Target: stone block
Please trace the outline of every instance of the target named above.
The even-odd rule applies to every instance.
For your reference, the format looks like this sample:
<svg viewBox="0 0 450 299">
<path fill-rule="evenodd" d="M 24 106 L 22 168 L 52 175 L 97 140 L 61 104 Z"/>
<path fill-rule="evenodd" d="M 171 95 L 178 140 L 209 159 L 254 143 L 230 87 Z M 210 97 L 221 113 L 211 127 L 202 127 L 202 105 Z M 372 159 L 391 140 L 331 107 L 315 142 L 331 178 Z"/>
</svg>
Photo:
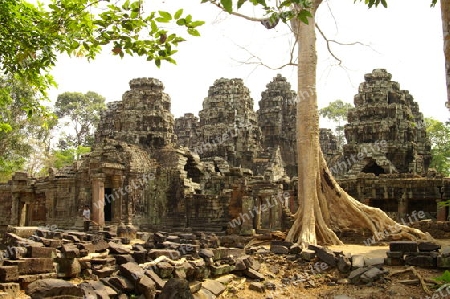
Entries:
<svg viewBox="0 0 450 299">
<path fill-rule="evenodd" d="M 337 263 L 337 260 L 334 253 L 324 248 L 317 248 L 315 251 L 317 257 L 321 260 L 327 264 L 332 267 L 335 267 Z"/>
<path fill-rule="evenodd" d="M 139 264 L 141 264 L 147 262 L 147 251 L 136 251 L 131 254 L 131 255 L 135 262 Z"/>
<path fill-rule="evenodd" d="M 109 278 L 108 282 L 113 286 L 120 292 L 128 294 L 134 291 L 135 287 L 134 283 L 132 282 L 128 279 L 124 277 L 120 276 L 115 276 L 110 278 Z"/>
<path fill-rule="evenodd" d="M 155 271 L 158 275 L 160 277 L 163 279 L 167 279 L 172 277 L 174 269 L 176 269 L 170 263 L 166 262 L 159 262 L 156 266 Z"/>
<path fill-rule="evenodd" d="M 129 254 L 131 253 L 131 249 L 124 245 L 118 244 L 111 241 L 111 242 L 108 243 L 109 245 L 110 252 L 113 254 Z"/>
<path fill-rule="evenodd" d="M 349 258 L 348 258 L 344 256 L 339 256 L 337 263 L 337 267 L 339 271 L 339 272 L 344 273 L 348 273 L 350 272 L 352 268 L 352 264 Z"/>
<path fill-rule="evenodd" d="M 388 257 L 384 259 L 384 264 L 388 266 L 404 266 L 405 264 L 405 260 L 402 258 L 394 258 Z"/>
<path fill-rule="evenodd" d="M 427 252 L 438 251 L 440 248 L 441 250 L 441 245 L 436 244 L 432 242 L 422 242 L 418 244 L 418 250 L 421 252 Z"/>
<path fill-rule="evenodd" d="M 45 273 L 47 274 L 42 274 L 24 275 L 20 275 L 19 278 L 19 282 L 21 289 L 27 289 L 28 285 L 33 282 L 39 280 L 51 278 L 57 278 L 57 274 L 55 273 Z"/>
<path fill-rule="evenodd" d="M 141 277 L 137 283 L 136 289 L 138 293 L 144 295 L 144 298 L 149 299 L 154 299 L 156 294 L 156 290 L 155 283 L 152 279 L 145 275 Z"/>
<path fill-rule="evenodd" d="M 202 287 L 209 291 L 216 296 L 218 296 L 224 292 L 226 288 L 219 282 L 214 280 L 208 279 L 202 283 Z"/>
<path fill-rule="evenodd" d="M 352 255 L 351 259 L 352 265 L 352 269 L 354 269 L 361 268 L 365 266 L 365 260 L 363 256 L 361 255 Z"/>
<path fill-rule="evenodd" d="M 226 264 L 221 264 L 223 265 L 214 266 L 216 265 L 210 266 L 211 270 L 211 274 L 214 276 L 219 276 L 223 275 L 228 274 L 234 270 L 235 269 L 234 266 L 233 266 Z"/>
<path fill-rule="evenodd" d="M 0 291 L 3 292 L 7 293 L 10 298 L 15 298 L 19 296 L 20 292 L 20 287 L 19 283 L 9 282 L 7 283 L 0 283 Z"/>
<path fill-rule="evenodd" d="M 413 241 L 395 241 L 389 243 L 389 247 L 390 251 L 410 252 L 417 252 L 418 248 L 418 246 L 417 242 Z"/>
<path fill-rule="evenodd" d="M 265 288 L 264 284 L 263 284 L 259 282 L 251 282 L 249 285 L 249 290 L 251 290 L 261 293 L 265 293 Z"/>
<path fill-rule="evenodd" d="M 189 282 L 189 287 L 192 294 L 197 293 L 199 290 L 200 292 L 201 286 L 202 288 L 202 283 L 198 281 L 192 281 L 194 282 Z"/>
<path fill-rule="evenodd" d="M 137 264 L 132 262 L 128 262 L 119 266 L 120 273 L 126 278 L 130 280 L 131 282 L 136 283 L 141 277 L 145 275 L 145 271 Z"/>
<path fill-rule="evenodd" d="M 81 273 L 81 265 L 77 258 L 59 258 L 57 260 L 56 258 L 57 268 L 57 277 L 60 278 L 74 278 L 78 277 Z"/>
<path fill-rule="evenodd" d="M 167 281 L 167 282 L 162 290 L 160 295 L 159 295 L 158 299 L 169 299 L 176 298 L 185 299 L 189 299 L 193 298 L 190 286 L 187 280 L 183 279 L 176 278 L 172 278 Z"/>
<path fill-rule="evenodd" d="M 403 258 L 404 252 L 400 251 L 387 251 L 386 254 L 388 258 L 392 258 L 401 259 Z"/>
<path fill-rule="evenodd" d="M 19 275 L 46 273 L 54 272 L 53 259 L 47 258 L 26 258 L 14 261 L 8 260 L 4 261 L 4 266 L 18 266 Z"/>
<path fill-rule="evenodd" d="M 250 268 L 243 271 L 244 275 L 252 279 L 256 279 L 260 281 L 266 280 L 265 279 L 264 275 L 253 269 Z"/>
<path fill-rule="evenodd" d="M 310 249 L 304 249 L 303 251 L 302 249 L 301 255 L 302 259 L 306 260 L 307 261 L 313 261 L 311 260 L 315 259 L 316 255 L 315 251 L 314 251 Z"/>
<path fill-rule="evenodd" d="M 289 252 L 289 248 L 285 246 L 281 245 L 270 244 L 270 250 L 272 253 L 279 254 L 288 254 Z"/>
<path fill-rule="evenodd" d="M 145 270 L 145 275 L 146 275 L 152 279 L 155 283 L 156 288 L 157 290 L 161 290 L 164 286 L 166 282 L 159 277 L 153 270 Z"/>
<path fill-rule="evenodd" d="M 379 268 L 383 267 L 384 263 L 384 258 L 368 258 L 366 259 L 365 260 L 365 266 L 369 267 L 374 266 Z"/>
<path fill-rule="evenodd" d="M 350 282 L 350 283 L 355 284 L 359 284 L 361 281 L 361 275 L 365 273 L 369 268 L 367 267 L 361 267 L 363 268 L 358 268 L 354 270 L 350 273 L 348 277 L 347 277 Z"/>
<path fill-rule="evenodd" d="M 28 249 L 29 257 L 34 258 L 56 258 L 57 254 L 56 250 L 55 248 L 45 247 L 35 247 L 33 246 Z"/>
<path fill-rule="evenodd" d="M 18 280 L 19 278 L 19 271 L 17 266 L 0 266 L 0 282 L 14 282 Z"/>
<path fill-rule="evenodd" d="M 120 265 L 129 262 L 135 262 L 135 259 L 131 256 L 133 255 L 128 254 L 124 254 L 122 255 L 116 255 L 114 256 L 116 264 Z"/>
<path fill-rule="evenodd" d="M 422 267 L 429 268 L 438 266 L 437 265 L 437 258 L 434 258 L 430 256 L 425 256 L 421 255 L 417 256 L 413 255 L 406 255 L 405 258 L 405 264 L 408 265 Z"/>
<path fill-rule="evenodd" d="M 181 256 L 179 251 L 175 250 L 165 249 L 151 249 L 148 253 L 148 257 L 154 260 L 161 256 L 165 256 L 172 260 L 178 260 L 180 257 Z"/>
<path fill-rule="evenodd" d="M 450 269 L 450 257 L 446 257 L 438 256 L 437 259 L 437 267 L 440 268 L 445 268 Z"/>
<path fill-rule="evenodd" d="M 385 272 L 381 270 L 376 267 L 372 267 L 363 273 L 360 277 L 360 278 L 363 283 L 367 283 L 375 281 L 385 274 Z"/>
<path fill-rule="evenodd" d="M 63 295 L 68 297 L 71 296 L 79 298 L 83 298 L 83 292 L 81 288 L 67 281 L 59 279 L 48 278 L 46 279 L 38 280 L 30 284 L 26 290 L 26 294 L 34 298 L 45 298 L 62 296 Z"/>
</svg>

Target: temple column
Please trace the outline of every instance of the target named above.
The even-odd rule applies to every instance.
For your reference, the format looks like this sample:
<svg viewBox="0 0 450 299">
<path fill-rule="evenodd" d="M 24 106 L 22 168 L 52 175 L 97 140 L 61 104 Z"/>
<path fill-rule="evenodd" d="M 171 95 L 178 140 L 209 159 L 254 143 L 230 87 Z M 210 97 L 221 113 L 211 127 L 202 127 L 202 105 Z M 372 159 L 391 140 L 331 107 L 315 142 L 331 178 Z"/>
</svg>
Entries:
<svg viewBox="0 0 450 299">
<path fill-rule="evenodd" d="M 397 220 L 400 224 L 402 221 L 406 221 L 406 219 L 405 219 L 408 209 L 408 199 L 406 193 L 406 191 L 405 190 L 402 196 L 398 201 L 397 218 Z"/>
<path fill-rule="evenodd" d="M 19 206 L 20 198 L 19 194 L 12 193 L 12 198 L 11 217 L 10 223 L 14 226 L 19 225 Z"/>
<path fill-rule="evenodd" d="M 100 229 L 105 226 L 104 208 L 105 204 L 104 181 L 104 177 L 92 177 L 92 213 L 91 218 L 93 221 L 94 225 Z"/>
<path fill-rule="evenodd" d="M 113 187 L 112 193 L 114 196 L 114 200 L 112 204 L 112 222 L 113 222 L 120 225 L 123 224 L 123 210 L 122 212 L 123 192 L 124 192 L 122 187 L 123 181 L 123 177 L 120 175 L 116 175 L 112 177 L 112 189 Z"/>
</svg>

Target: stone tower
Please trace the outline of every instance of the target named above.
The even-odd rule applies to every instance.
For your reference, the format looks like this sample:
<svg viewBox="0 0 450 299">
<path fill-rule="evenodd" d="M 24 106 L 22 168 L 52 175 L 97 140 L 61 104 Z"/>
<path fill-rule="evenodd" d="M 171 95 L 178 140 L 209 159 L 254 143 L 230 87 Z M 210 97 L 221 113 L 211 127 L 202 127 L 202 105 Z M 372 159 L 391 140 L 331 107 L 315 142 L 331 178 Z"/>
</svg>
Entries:
<svg viewBox="0 0 450 299">
<path fill-rule="evenodd" d="M 280 147 L 281 154 L 288 176 L 295 176 L 297 173 L 297 165 L 296 161 L 297 157 L 296 134 L 296 93 L 291 90 L 291 84 L 279 73 L 271 82 L 266 85 L 267 89 L 261 93 L 261 101 L 259 101 L 258 120 L 258 125 L 260 126 L 262 134 L 262 142 L 264 149 Z"/>
<path fill-rule="evenodd" d="M 136 144 L 145 148 L 156 149 L 175 144 L 176 138 L 174 131 L 174 118 L 170 111 L 171 107 L 171 101 L 169 95 L 163 92 L 164 88 L 163 83 L 157 79 L 153 78 L 137 78 L 130 81 L 130 90 L 126 91 L 123 96 L 121 102 L 108 103 L 108 109 L 102 114 L 96 135 L 96 143 L 105 138 L 109 138 L 126 142 L 130 144 Z"/>
<path fill-rule="evenodd" d="M 384 173 L 409 173 L 426 174 L 431 158 L 429 140 L 426 135 L 423 116 L 420 112 L 417 104 L 407 90 L 400 90 L 400 84 L 391 80 L 392 75 L 383 69 L 376 69 L 364 76 L 365 81 L 359 85 L 359 92 L 354 98 L 355 108 L 350 110 L 348 114 L 348 123 L 345 127 L 345 134 L 348 144 L 344 145 L 344 155 L 347 162 L 347 170 L 350 170 L 349 174 L 356 174 L 360 172 L 372 173 L 376 175 Z"/>
<path fill-rule="evenodd" d="M 253 100 L 250 96 L 249 89 L 244 85 L 243 80 L 238 78 L 230 79 L 221 78 L 215 81 L 208 91 L 208 97 L 204 99 L 203 108 L 199 113 L 200 121 L 198 139 L 197 145 L 192 149 L 202 157 L 211 157 L 216 156 L 223 157 L 229 162 L 231 166 L 241 166 L 247 168 L 252 168 L 253 159 L 261 148 L 260 144 L 261 138 L 261 132 L 257 124 L 257 119 L 256 114 L 253 109 Z"/>
</svg>

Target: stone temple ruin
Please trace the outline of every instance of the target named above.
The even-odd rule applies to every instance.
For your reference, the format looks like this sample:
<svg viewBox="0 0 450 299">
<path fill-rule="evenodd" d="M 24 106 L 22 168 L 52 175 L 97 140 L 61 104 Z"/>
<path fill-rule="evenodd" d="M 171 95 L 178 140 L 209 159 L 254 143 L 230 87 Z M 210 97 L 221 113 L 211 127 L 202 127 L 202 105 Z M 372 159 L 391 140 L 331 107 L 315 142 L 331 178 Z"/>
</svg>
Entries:
<svg viewBox="0 0 450 299">
<path fill-rule="evenodd" d="M 161 229 L 179 231 L 191 230 L 250 234 L 257 230 L 285 230 L 292 224 L 291 213 L 297 209 L 296 146 L 296 95 L 285 78 L 278 74 L 262 93 L 258 112 L 253 111 L 253 100 L 242 79 L 217 79 L 209 89 L 198 117 L 190 112 L 175 120 L 171 112 L 171 99 L 164 91 L 163 83 L 153 78 L 138 78 L 130 81 L 130 90 L 124 93 L 122 101 L 108 103 L 97 130 L 92 152 L 70 166 L 59 170 L 51 169 L 48 177 L 36 179 L 24 173 L 16 173 L 8 183 L 0 185 L 0 206 L 4 212 L 0 218 L 0 225 L 4 227 L 10 225 L 21 226 L 56 225 L 61 228 L 82 228 L 81 210 L 84 204 L 91 206 L 94 229 L 117 229 L 118 236 L 133 236 L 137 230 L 152 230 Z M 349 112 L 345 133 L 347 141 L 342 156 L 338 151 L 336 139 L 328 129 L 322 129 L 320 133 L 321 146 L 331 170 L 345 190 L 362 202 L 381 208 L 400 219 L 412 211 L 425 211 L 428 216 L 443 220 L 447 219 L 447 210 L 437 208 L 437 201 L 450 199 L 450 181 L 428 170 L 430 159 L 430 144 L 426 136 L 422 116 L 411 95 L 400 87 L 385 70 L 375 70 L 366 76 L 355 98 L 355 108 Z"/>
</svg>

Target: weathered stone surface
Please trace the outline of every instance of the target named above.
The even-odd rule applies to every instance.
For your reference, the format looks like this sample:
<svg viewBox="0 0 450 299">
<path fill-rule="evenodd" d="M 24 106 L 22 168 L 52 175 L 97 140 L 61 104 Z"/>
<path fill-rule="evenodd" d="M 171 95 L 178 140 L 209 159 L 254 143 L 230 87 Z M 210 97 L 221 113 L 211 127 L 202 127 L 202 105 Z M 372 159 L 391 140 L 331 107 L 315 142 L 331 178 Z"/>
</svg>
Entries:
<svg viewBox="0 0 450 299">
<path fill-rule="evenodd" d="M 8 260 L 4 261 L 4 266 L 17 266 L 20 275 L 47 273 L 54 272 L 53 263 L 53 259 L 45 258 L 25 258 L 18 260 Z"/>
<path fill-rule="evenodd" d="M 310 261 L 314 259 L 316 256 L 316 255 L 315 251 L 308 249 L 304 249 L 303 251 L 302 249 L 301 255 L 302 259 L 307 260 L 305 261 Z"/>
<path fill-rule="evenodd" d="M 225 290 L 225 286 L 223 286 L 220 282 L 214 281 L 216 280 L 207 279 L 202 283 L 202 287 L 206 289 L 212 293 L 217 296 L 224 292 Z"/>
<path fill-rule="evenodd" d="M 428 268 L 432 267 L 436 267 L 437 263 L 437 259 L 433 257 L 429 256 L 420 255 L 418 256 L 406 255 L 405 258 L 405 264 L 408 265 L 422 267 L 428 267 Z"/>
<path fill-rule="evenodd" d="M 395 258 L 387 257 L 389 258 L 385 258 L 384 263 L 385 265 L 390 266 L 404 266 L 405 264 L 405 260 L 402 258 Z"/>
<path fill-rule="evenodd" d="M 16 298 L 19 296 L 20 292 L 20 286 L 18 283 L 8 282 L 6 283 L 0 283 L 0 292 L 2 292 L 6 293 L 9 298 Z"/>
<path fill-rule="evenodd" d="M 19 278 L 19 271 L 17 266 L 0 266 L 0 282 L 13 282 L 18 280 Z"/>
<path fill-rule="evenodd" d="M 344 256 L 339 256 L 338 260 L 337 261 L 337 267 L 339 271 L 339 272 L 343 273 L 347 273 L 351 271 L 352 267 L 352 263 L 351 263 L 350 259 Z"/>
<path fill-rule="evenodd" d="M 361 255 L 352 255 L 351 259 L 352 263 L 352 269 L 361 268 L 365 266 L 365 260 L 363 256 Z"/>
<path fill-rule="evenodd" d="M 165 256 L 173 260 L 178 260 L 180 257 L 181 256 L 179 251 L 175 250 L 167 249 L 151 249 L 148 253 L 148 257 L 152 259 L 156 259 L 161 256 Z"/>
<path fill-rule="evenodd" d="M 133 283 L 137 280 L 135 279 L 134 278 L 133 282 L 126 278 L 121 276 L 116 276 L 112 277 L 108 280 L 111 285 L 112 285 L 120 291 L 125 293 L 129 293 L 133 291 L 135 288 L 135 284 Z"/>
<path fill-rule="evenodd" d="M 130 254 L 131 252 L 130 248 L 127 247 L 121 244 L 118 244 L 111 241 L 111 242 L 108 243 L 109 245 L 110 252 L 114 254 Z"/>
<path fill-rule="evenodd" d="M 133 255 L 127 254 L 119 254 L 114 256 L 115 259 L 117 264 L 120 265 L 129 262 L 135 262 L 135 259 L 131 256 Z"/>
<path fill-rule="evenodd" d="M 74 278 L 79 276 L 81 272 L 81 265 L 77 258 L 59 258 L 57 260 L 56 258 L 57 266 L 57 272 L 58 278 Z"/>
<path fill-rule="evenodd" d="M 276 254 L 288 254 L 289 252 L 289 248 L 285 246 L 281 245 L 277 245 L 271 244 L 270 249 L 270 251 Z"/>
<path fill-rule="evenodd" d="M 418 248 L 418 246 L 417 242 L 413 241 L 394 241 L 396 242 L 391 242 L 389 243 L 389 247 L 390 251 L 405 252 L 417 252 Z"/>
<path fill-rule="evenodd" d="M 119 266 L 120 273 L 126 278 L 130 280 L 130 281 L 134 283 L 138 281 L 141 277 L 145 275 L 145 272 L 143 268 L 142 268 L 137 264 L 132 262 L 128 262 Z"/>
<path fill-rule="evenodd" d="M 245 270 L 244 271 L 245 276 L 246 276 L 252 279 L 257 279 L 261 281 L 265 280 L 265 279 L 264 275 L 253 269 L 250 268 Z"/>
<path fill-rule="evenodd" d="M 136 289 L 138 293 L 142 294 L 147 299 L 154 299 L 156 294 L 156 290 L 155 283 L 152 279 L 145 275 L 138 280 Z"/>
<path fill-rule="evenodd" d="M 188 281 L 184 279 L 174 278 L 172 278 L 167 281 L 158 298 L 161 299 L 170 299 L 174 298 L 185 299 L 190 299 L 194 298 L 190 289 L 190 287 Z"/>
<path fill-rule="evenodd" d="M 47 279 L 37 280 L 29 285 L 25 293 L 33 298 L 39 299 L 51 297 L 64 295 L 65 296 L 72 296 L 76 298 L 83 298 L 83 292 L 81 288 L 72 284 L 72 283 L 63 280 L 57 279 L 53 279 L 49 278 Z"/>
<path fill-rule="evenodd" d="M 422 242 L 418 244 L 418 250 L 421 252 L 428 252 L 437 251 L 442 248 L 441 247 L 440 245 L 430 242 Z"/>
<path fill-rule="evenodd" d="M 56 258 L 56 250 L 55 248 L 41 247 L 37 247 L 33 246 L 28 249 L 29 257 L 34 258 Z"/>
<path fill-rule="evenodd" d="M 264 284 L 263 284 L 259 282 L 251 282 L 249 285 L 249 290 L 253 290 L 260 293 L 264 293 L 265 292 L 265 288 Z"/>
<path fill-rule="evenodd" d="M 159 277 L 153 270 L 145 270 L 145 274 L 155 282 L 155 286 L 157 290 L 161 290 L 164 286 L 166 282 Z"/>
<path fill-rule="evenodd" d="M 159 262 L 156 266 L 155 271 L 158 275 L 160 277 L 163 279 L 171 278 L 173 274 L 175 267 L 169 263 L 167 262 Z"/>
</svg>

